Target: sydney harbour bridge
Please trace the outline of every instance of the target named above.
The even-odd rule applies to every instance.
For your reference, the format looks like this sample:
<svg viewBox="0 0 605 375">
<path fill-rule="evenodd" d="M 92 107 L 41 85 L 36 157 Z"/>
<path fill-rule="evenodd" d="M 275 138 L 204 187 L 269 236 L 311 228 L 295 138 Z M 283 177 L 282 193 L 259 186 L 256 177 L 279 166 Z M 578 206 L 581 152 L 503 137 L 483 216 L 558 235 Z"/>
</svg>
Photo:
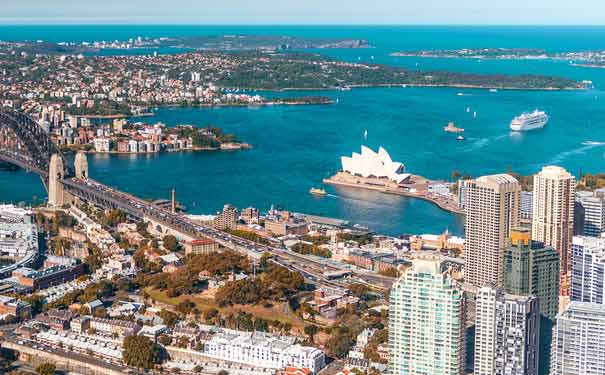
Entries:
<svg viewBox="0 0 605 375">
<path fill-rule="evenodd" d="M 225 247 L 248 255 L 257 259 L 265 253 L 272 254 L 272 261 L 291 270 L 300 272 L 308 282 L 323 286 L 338 288 L 343 286 L 343 282 L 333 280 L 327 275 L 340 274 L 350 274 L 349 270 L 324 261 L 300 255 L 278 248 L 264 245 L 235 236 L 208 226 L 192 222 L 185 215 L 162 208 L 142 199 L 110 187 L 89 177 L 87 157 L 83 152 L 77 153 L 72 168 L 67 159 L 54 144 L 49 134 L 35 121 L 27 115 L 15 110 L 0 108 L 0 160 L 39 175 L 48 193 L 48 205 L 57 208 L 72 204 L 88 203 L 104 209 L 120 209 L 133 219 L 144 221 L 156 232 L 175 235 L 179 240 L 191 240 L 199 238 L 208 238 Z M 367 282 L 379 287 L 388 287 L 392 280 L 365 272 L 354 272 L 358 282 Z"/>
</svg>

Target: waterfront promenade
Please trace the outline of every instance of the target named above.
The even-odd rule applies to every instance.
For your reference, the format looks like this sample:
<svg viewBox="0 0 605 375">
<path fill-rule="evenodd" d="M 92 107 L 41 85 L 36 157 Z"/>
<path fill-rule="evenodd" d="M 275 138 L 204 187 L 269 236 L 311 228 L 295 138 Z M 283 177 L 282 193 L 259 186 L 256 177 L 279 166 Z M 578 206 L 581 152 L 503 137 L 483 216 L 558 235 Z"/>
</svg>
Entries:
<svg viewBox="0 0 605 375">
<path fill-rule="evenodd" d="M 337 174 L 329 178 L 323 180 L 324 183 L 337 186 L 343 186 L 378 191 L 384 193 L 425 200 L 434 204 L 445 211 L 461 215 L 463 215 L 464 211 L 453 198 L 449 198 L 443 195 L 428 192 L 428 187 L 433 181 L 418 175 L 411 175 L 409 183 L 402 185 L 398 185 L 392 182 L 376 178 L 366 178 L 355 176 L 345 172 L 338 172 Z"/>
</svg>

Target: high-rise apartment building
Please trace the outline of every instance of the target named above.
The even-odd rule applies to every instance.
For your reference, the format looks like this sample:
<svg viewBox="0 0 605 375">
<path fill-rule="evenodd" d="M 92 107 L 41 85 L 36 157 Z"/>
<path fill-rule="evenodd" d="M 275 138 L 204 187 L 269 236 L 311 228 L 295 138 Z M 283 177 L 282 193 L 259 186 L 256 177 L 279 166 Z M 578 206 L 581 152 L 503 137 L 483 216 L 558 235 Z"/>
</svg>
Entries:
<svg viewBox="0 0 605 375">
<path fill-rule="evenodd" d="M 475 354 L 475 365 L 474 374 L 479 375 L 537 375 L 539 359 L 539 304 L 537 298 L 533 296 L 521 296 L 505 294 L 499 287 L 480 287 L 476 297 Z"/>
<path fill-rule="evenodd" d="M 479 287 L 495 283 L 501 286 L 503 278 L 504 251 L 512 229 L 518 226 L 519 222 L 520 196 L 520 185 L 515 178 L 507 174 L 500 174 L 481 177 L 475 180 L 464 181 L 466 222 L 465 227 L 466 238 L 465 243 L 465 280 L 472 285 Z"/>
<path fill-rule="evenodd" d="M 233 206 L 229 204 L 225 204 L 222 212 L 217 213 L 217 214 L 213 221 L 213 225 L 216 229 L 223 230 L 227 229 L 231 230 L 236 229 L 239 216 L 238 210 Z"/>
<path fill-rule="evenodd" d="M 605 239 L 585 236 L 574 236 L 572 244 L 572 262 L 571 285 L 571 301 L 589 302 L 599 304 L 605 304 Z"/>
<path fill-rule="evenodd" d="M 553 248 L 536 241 L 531 241 L 529 228 L 514 228 L 511 234 L 509 245 L 506 249 L 504 265 L 504 290 L 508 293 L 516 295 L 534 295 L 539 299 L 540 313 L 545 317 L 554 321 L 558 312 L 559 304 L 559 288 L 560 284 L 559 255 Z"/>
<path fill-rule="evenodd" d="M 415 259 L 412 265 L 392 287 L 390 295 L 389 328 L 389 366 L 393 375 L 409 375 L 413 374 L 436 375 L 458 375 L 464 373 L 465 359 L 465 328 L 466 314 L 464 292 L 438 259 L 431 258 Z"/>
<path fill-rule="evenodd" d="M 579 222 L 573 224 L 579 227 L 574 229 L 574 233 L 587 236 L 600 237 L 605 231 L 605 189 L 598 189 L 593 192 L 584 191 L 575 193 L 576 211 L 575 218 Z"/>
<path fill-rule="evenodd" d="M 573 235 L 574 202 L 575 184 L 575 177 L 561 167 L 555 166 L 545 166 L 534 178 L 534 195 L 532 222 L 532 239 L 553 247 L 560 255 L 560 270 L 562 275 L 567 275 L 571 268 L 571 243 Z"/>
<path fill-rule="evenodd" d="M 523 191 L 520 194 L 520 220 L 531 220 L 533 212 L 533 192 Z"/>
<path fill-rule="evenodd" d="M 558 315 L 554 329 L 551 356 L 551 375 L 605 375 L 605 305 L 577 302 L 571 302 L 567 309 Z"/>
</svg>

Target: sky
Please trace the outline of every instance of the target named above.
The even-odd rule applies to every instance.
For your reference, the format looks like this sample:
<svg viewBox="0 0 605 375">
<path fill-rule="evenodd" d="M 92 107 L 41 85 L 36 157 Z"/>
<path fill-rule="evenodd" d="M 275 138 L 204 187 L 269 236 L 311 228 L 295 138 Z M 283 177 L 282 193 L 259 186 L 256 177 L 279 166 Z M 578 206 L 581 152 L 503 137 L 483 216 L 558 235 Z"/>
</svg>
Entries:
<svg viewBox="0 0 605 375">
<path fill-rule="evenodd" d="M 547 25 L 605 25 L 605 0 L 0 0 L 0 24 L 126 23 L 143 24 L 280 24 L 436 24 Z"/>
</svg>

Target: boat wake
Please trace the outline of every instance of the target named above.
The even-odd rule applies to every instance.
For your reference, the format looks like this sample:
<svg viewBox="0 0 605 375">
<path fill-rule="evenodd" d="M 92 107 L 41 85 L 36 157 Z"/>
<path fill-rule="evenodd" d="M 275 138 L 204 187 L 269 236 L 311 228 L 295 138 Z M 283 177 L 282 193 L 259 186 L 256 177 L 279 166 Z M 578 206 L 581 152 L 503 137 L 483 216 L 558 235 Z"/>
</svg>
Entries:
<svg viewBox="0 0 605 375">
<path fill-rule="evenodd" d="M 549 164 L 556 164 L 560 163 L 569 157 L 574 155 L 586 153 L 585 152 L 596 147 L 605 145 L 605 142 L 597 142 L 589 141 L 587 142 L 582 142 L 582 146 L 572 150 L 562 152 L 549 161 Z"/>
<path fill-rule="evenodd" d="M 476 151 L 483 148 L 496 141 L 498 141 L 508 136 L 507 134 L 503 134 L 495 137 L 481 138 L 467 138 L 467 140 L 472 142 L 470 147 L 467 148 L 463 151 L 467 152 Z"/>
</svg>

